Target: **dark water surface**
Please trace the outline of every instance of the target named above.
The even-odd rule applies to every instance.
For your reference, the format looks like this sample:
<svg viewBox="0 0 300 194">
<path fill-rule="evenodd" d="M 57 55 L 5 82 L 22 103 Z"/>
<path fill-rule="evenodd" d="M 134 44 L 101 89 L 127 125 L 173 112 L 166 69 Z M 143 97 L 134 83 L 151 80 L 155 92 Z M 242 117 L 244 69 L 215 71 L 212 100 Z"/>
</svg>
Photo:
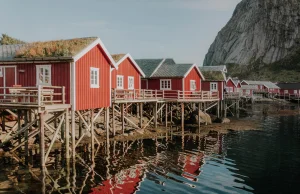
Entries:
<svg viewBox="0 0 300 194">
<path fill-rule="evenodd" d="M 8 159 L 1 159 L 0 174 L 0 193 L 106 193 L 227 193 L 299 193 L 300 177 L 300 116 L 262 117 L 263 123 L 262 130 L 233 132 L 223 135 L 216 132 L 211 132 L 207 136 L 199 138 L 196 134 L 183 138 L 177 135 L 167 139 L 163 138 L 140 140 L 132 142 L 111 142 L 109 151 L 105 145 L 99 147 L 93 160 L 89 146 L 83 147 L 79 151 L 80 158 L 74 163 L 67 165 L 66 161 L 62 160 L 59 153 L 53 157 L 53 164 L 48 166 L 44 176 L 35 166 L 29 171 L 24 167 Z"/>
</svg>

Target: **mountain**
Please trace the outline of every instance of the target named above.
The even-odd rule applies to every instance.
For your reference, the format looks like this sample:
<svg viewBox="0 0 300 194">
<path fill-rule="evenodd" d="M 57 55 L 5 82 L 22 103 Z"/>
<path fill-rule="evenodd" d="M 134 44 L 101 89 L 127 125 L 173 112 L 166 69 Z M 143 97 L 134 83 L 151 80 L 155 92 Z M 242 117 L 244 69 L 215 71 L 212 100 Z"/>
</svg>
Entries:
<svg viewBox="0 0 300 194">
<path fill-rule="evenodd" d="M 204 66 L 222 65 L 226 64 L 228 68 L 229 74 L 231 71 L 232 76 L 242 76 L 248 79 L 267 79 L 275 81 L 300 81 L 300 4 L 300 0 L 242 0 L 237 6 L 230 20 L 218 34 L 209 49 L 204 61 Z"/>
</svg>

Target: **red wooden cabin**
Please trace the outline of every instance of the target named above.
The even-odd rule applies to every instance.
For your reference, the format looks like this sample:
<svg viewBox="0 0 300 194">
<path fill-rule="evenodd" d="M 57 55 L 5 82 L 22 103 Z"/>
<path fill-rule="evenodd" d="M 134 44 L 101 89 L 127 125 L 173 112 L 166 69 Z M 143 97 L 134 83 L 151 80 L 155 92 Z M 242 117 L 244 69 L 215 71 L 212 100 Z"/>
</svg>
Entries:
<svg viewBox="0 0 300 194">
<path fill-rule="evenodd" d="M 195 64 L 176 64 L 173 59 L 137 59 L 136 61 L 145 74 L 145 78 L 142 79 L 142 89 L 160 90 L 169 91 L 201 91 L 201 83 L 204 77 L 200 71 Z"/>
<path fill-rule="evenodd" d="M 280 89 L 280 94 L 285 94 L 296 95 L 300 95 L 300 83 L 278 83 L 277 85 Z"/>
<path fill-rule="evenodd" d="M 204 91 L 217 92 L 219 93 L 219 97 L 221 101 L 222 100 L 224 99 L 224 90 L 226 86 L 226 81 L 225 74 L 221 71 L 212 71 L 208 70 L 208 72 L 204 67 L 203 71 L 201 67 L 201 70 L 205 78 L 205 81 L 202 82 L 202 88 Z"/>
<path fill-rule="evenodd" d="M 110 68 L 115 66 L 115 62 L 100 39 L 95 37 L 83 38 L 32 43 L 20 45 L 4 45 L 0 46 L 0 87 L 12 87 L 15 85 L 19 85 L 23 87 L 36 87 L 40 85 L 49 87 L 56 86 L 65 86 L 66 103 L 72 105 L 72 110 L 81 110 L 104 107 L 109 107 L 111 104 L 111 92 L 110 81 L 111 75 Z M 8 89 L 2 90 L 2 98 L 8 93 Z"/>
<path fill-rule="evenodd" d="M 239 81 L 240 80 L 235 80 L 230 77 L 228 77 L 228 79 L 226 81 L 226 85 L 225 87 L 227 92 L 240 92 L 241 85 Z"/>
<path fill-rule="evenodd" d="M 116 64 L 116 68 L 112 69 L 112 88 L 117 89 L 130 89 L 128 90 L 137 89 L 141 89 L 141 77 L 144 77 L 145 75 L 143 72 L 133 59 L 130 54 L 116 54 L 111 56 L 114 58 Z"/>
<path fill-rule="evenodd" d="M 269 81 L 252 81 L 244 80 L 240 83 L 243 85 L 251 85 L 255 87 L 256 87 L 256 91 L 262 91 L 272 93 L 279 93 L 279 89 L 280 89 L 277 85 Z"/>
</svg>

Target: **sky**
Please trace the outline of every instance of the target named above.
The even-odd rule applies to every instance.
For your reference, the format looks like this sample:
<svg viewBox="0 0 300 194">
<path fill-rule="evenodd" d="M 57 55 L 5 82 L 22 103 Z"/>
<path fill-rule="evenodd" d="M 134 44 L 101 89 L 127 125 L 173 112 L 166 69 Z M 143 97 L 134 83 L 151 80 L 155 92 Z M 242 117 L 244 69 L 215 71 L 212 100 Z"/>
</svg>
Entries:
<svg viewBox="0 0 300 194">
<path fill-rule="evenodd" d="M 146 58 L 174 58 L 177 63 L 195 63 L 202 65 L 205 55 L 216 36 L 219 31 L 224 27 L 231 17 L 235 7 L 241 0 L 25 0 L 0 0 L 1 5 L 0 18 L 0 33 L 5 33 L 11 36 L 28 42 L 96 36 L 100 38 L 108 50 L 111 54 L 122 53 L 130 53 L 135 59 Z"/>
</svg>

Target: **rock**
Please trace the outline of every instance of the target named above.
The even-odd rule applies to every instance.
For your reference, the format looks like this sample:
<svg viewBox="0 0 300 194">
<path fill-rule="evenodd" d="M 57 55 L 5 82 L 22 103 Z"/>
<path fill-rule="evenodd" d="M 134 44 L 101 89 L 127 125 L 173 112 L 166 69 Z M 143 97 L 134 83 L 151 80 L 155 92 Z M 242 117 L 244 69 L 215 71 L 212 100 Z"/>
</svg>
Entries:
<svg viewBox="0 0 300 194">
<path fill-rule="evenodd" d="M 130 131 L 129 136 L 133 136 L 134 134 L 135 133 L 131 132 Z"/>
<path fill-rule="evenodd" d="M 230 120 L 227 118 L 223 118 L 222 121 L 222 123 L 230 123 Z"/>
<path fill-rule="evenodd" d="M 127 137 L 128 135 L 128 133 L 124 133 L 123 136 Z"/>
<path fill-rule="evenodd" d="M 300 39 L 300 0 L 242 0 L 237 6 L 231 18 L 218 34 L 209 49 L 204 61 L 204 66 L 221 65 L 227 64 L 250 65 L 258 69 L 264 64 L 271 64 L 283 60 L 289 61 L 289 59 L 294 59 L 290 55 L 299 51 Z M 289 65 L 295 65 L 290 60 Z M 283 66 L 285 64 L 277 64 Z"/>
</svg>

